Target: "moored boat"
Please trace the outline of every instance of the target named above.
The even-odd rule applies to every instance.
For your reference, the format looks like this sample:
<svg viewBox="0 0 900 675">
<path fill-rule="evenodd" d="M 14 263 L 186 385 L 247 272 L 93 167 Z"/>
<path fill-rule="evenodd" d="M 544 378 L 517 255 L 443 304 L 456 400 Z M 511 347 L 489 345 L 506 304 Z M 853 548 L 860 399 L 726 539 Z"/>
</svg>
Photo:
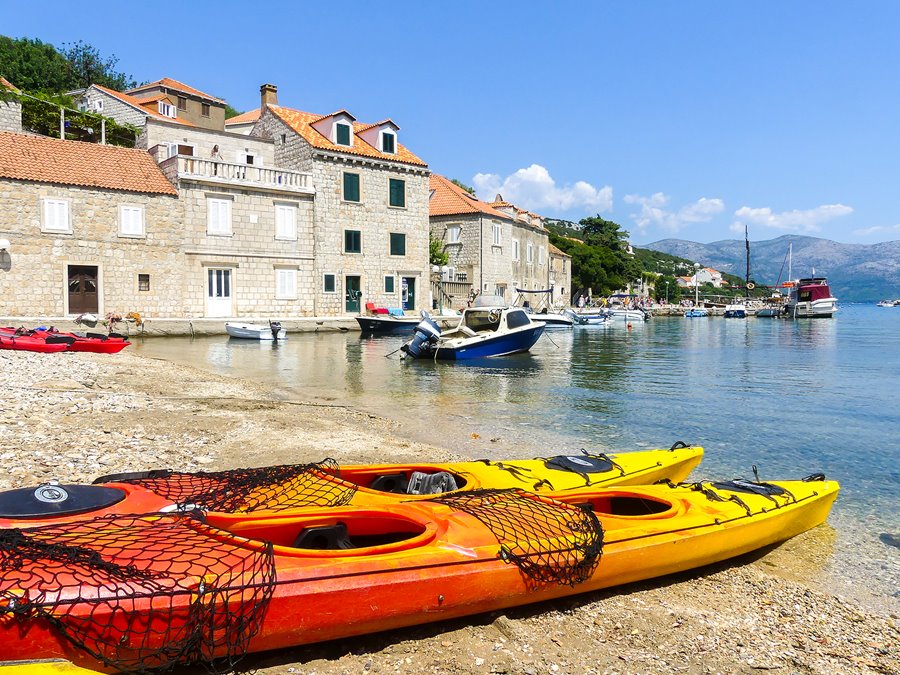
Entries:
<svg viewBox="0 0 900 675">
<path fill-rule="evenodd" d="M 34 352 L 51 353 L 67 351 L 72 341 L 60 338 L 49 338 L 45 336 L 39 336 L 26 334 L 12 335 L 0 333 L 0 349 L 7 350 L 30 351 Z"/>
<path fill-rule="evenodd" d="M 414 337 L 401 347 L 405 354 L 417 359 L 464 360 L 502 356 L 528 351 L 540 337 L 545 327 L 543 322 L 534 320 L 521 308 L 496 306 L 492 307 L 470 307 L 465 309 L 456 327 L 442 331 L 426 311 L 422 311 L 422 320 L 416 327 Z"/>
<path fill-rule="evenodd" d="M 355 317 L 363 334 L 386 334 L 411 333 L 421 320 L 413 316 L 409 317 L 405 316 L 402 317 L 389 314 L 381 315 L 359 316 Z"/>
<path fill-rule="evenodd" d="M 4 530 L 0 595 L 4 601 L 0 631 L 6 659 L 67 658 L 81 665 L 100 664 L 122 670 L 150 669 L 225 657 L 232 663 L 243 654 L 317 642 L 508 608 L 688 570 L 776 544 L 824 522 L 840 486 L 818 474 L 799 481 L 769 482 L 733 481 L 583 489 L 537 496 L 517 490 L 491 490 L 439 496 L 433 500 L 365 507 L 336 507 L 265 516 L 182 513 L 88 518 L 38 528 Z"/>
<path fill-rule="evenodd" d="M 282 340 L 287 338 L 287 331 L 282 327 L 280 322 L 270 321 L 268 325 L 234 322 L 225 322 L 226 333 L 232 337 L 242 339 L 265 340 Z"/>
<path fill-rule="evenodd" d="M 40 351 L 64 351 L 102 353 L 117 353 L 131 344 L 126 336 L 114 334 L 61 332 L 52 327 L 41 327 L 30 329 L 5 327 L 0 329 L 0 338 L 33 338 L 36 343 L 43 342 L 50 345 L 64 345 L 63 349 L 52 348 Z"/>
<path fill-rule="evenodd" d="M 821 277 L 799 279 L 790 289 L 790 293 L 786 305 L 786 313 L 789 317 L 798 318 L 831 318 L 837 310 L 837 299 L 832 296 L 826 278 Z"/>
<path fill-rule="evenodd" d="M 702 307 L 695 307 L 687 309 L 684 313 L 684 318 L 700 318 L 709 316 L 709 312 L 706 308 Z"/>
<path fill-rule="evenodd" d="M 741 303 L 734 303 L 726 305 L 724 312 L 724 318 L 747 318 L 747 308 L 745 304 Z"/>
</svg>

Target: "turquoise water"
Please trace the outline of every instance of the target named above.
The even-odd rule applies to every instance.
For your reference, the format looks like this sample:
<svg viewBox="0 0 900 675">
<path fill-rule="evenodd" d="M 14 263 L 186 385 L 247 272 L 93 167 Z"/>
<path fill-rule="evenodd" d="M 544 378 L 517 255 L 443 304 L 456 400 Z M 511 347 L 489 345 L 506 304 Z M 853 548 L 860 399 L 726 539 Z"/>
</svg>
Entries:
<svg viewBox="0 0 900 675">
<path fill-rule="evenodd" d="M 287 342 L 276 345 L 216 338 L 147 340 L 136 347 L 140 352 L 268 383 L 276 394 L 287 398 L 333 400 L 399 420 L 404 430 L 418 438 L 475 457 L 537 456 L 582 448 L 603 451 L 666 447 L 678 440 L 706 447 L 700 477 L 752 476 L 751 465 L 757 465 L 762 479 L 799 478 L 818 471 L 840 481 L 843 489 L 831 520 L 870 544 L 888 586 L 897 582 L 896 550 L 877 543 L 879 532 L 900 532 L 900 308 L 843 306 L 834 320 L 722 319 L 657 318 L 629 330 L 623 325 L 547 331 L 531 353 L 465 364 L 403 361 L 395 351 L 404 337 L 361 338 L 358 333 L 292 334 Z"/>
</svg>

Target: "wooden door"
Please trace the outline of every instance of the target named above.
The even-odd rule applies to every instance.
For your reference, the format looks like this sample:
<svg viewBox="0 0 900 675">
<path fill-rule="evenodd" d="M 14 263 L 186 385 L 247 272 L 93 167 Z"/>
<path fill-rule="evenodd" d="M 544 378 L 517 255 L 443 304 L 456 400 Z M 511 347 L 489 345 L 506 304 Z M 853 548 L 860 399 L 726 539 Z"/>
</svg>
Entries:
<svg viewBox="0 0 900 675">
<path fill-rule="evenodd" d="M 69 313 L 73 314 L 90 313 L 95 313 L 99 312 L 98 287 L 98 270 L 96 266 L 68 265 L 68 297 Z"/>
</svg>

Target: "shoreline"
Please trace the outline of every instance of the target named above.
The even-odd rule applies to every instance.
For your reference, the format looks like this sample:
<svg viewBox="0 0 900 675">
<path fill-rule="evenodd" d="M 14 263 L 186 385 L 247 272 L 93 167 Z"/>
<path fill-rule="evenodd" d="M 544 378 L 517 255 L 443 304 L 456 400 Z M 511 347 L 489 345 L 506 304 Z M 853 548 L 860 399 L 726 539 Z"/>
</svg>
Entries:
<svg viewBox="0 0 900 675">
<path fill-rule="evenodd" d="M 853 597 L 854 583 L 833 589 L 825 573 L 836 532 L 828 523 L 768 551 L 675 576 L 508 611 L 247 657 L 240 665 L 263 673 L 426 672 L 442 673 L 731 672 L 895 672 L 900 658 L 900 617 L 891 601 L 880 610 Z M 0 433 L 5 442 L 0 453 L 8 468 L 0 489 L 31 486 L 46 480 L 89 481 L 100 474 L 168 467 L 191 471 L 316 461 L 328 456 L 342 462 L 467 459 L 446 449 L 409 438 L 397 421 L 328 401 L 285 401 L 257 383 L 125 352 L 118 356 L 0 352 Z"/>
</svg>

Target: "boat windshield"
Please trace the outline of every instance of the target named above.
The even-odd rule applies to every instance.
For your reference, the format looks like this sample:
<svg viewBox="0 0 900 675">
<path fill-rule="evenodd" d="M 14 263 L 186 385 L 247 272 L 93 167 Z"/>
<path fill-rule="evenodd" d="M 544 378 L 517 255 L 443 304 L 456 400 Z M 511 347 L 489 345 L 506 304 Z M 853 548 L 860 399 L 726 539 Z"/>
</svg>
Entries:
<svg viewBox="0 0 900 675">
<path fill-rule="evenodd" d="M 486 309 L 482 310 L 470 310 L 465 313 L 465 326 L 472 330 L 477 332 L 486 331 L 496 331 L 500 325 L 501 310 L 496 308 L 491 310 Z"/>
</svg>

